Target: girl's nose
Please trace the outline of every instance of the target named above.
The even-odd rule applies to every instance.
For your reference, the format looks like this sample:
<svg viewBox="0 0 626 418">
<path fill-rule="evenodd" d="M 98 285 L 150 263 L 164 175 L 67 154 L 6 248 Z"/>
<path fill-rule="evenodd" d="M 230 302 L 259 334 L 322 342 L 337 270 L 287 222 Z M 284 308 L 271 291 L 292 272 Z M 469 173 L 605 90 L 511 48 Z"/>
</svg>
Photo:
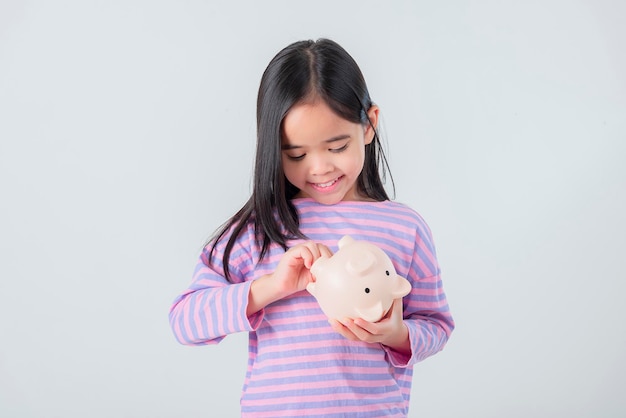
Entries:
<svg viewBox="0 0 626 418">
<path fill-rule="evenodd" d="M 310 160 L 310 167 L 309 167 L 311 174 L 316 175 L 325 175 L 333 170 L 333 166 L 331 160 L 325 156 L 321 155 L 312 156 Z"/>
</svg>

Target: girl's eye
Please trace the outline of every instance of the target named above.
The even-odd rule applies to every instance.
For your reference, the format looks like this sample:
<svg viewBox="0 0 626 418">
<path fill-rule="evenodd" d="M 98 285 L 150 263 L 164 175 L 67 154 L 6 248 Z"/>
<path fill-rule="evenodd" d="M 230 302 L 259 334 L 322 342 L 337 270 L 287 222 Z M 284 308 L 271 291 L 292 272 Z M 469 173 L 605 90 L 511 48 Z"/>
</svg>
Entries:
<svg viewBox="0 0 626 418">
<path fill-rule="evenodd" d="M 348 143 L 339 148 L 331 149 L 330 150 L 331 152 L 338 153 L 342 152 L 346 150 L 348 146 Z"/>
<path fill-rule="evenodd" d="M 287 154 L 288 159 L 294 161 L 300 161 L 304 158 L 306 154 L 304 154 L 297 156 L 292 156 Z"/>
</svg>

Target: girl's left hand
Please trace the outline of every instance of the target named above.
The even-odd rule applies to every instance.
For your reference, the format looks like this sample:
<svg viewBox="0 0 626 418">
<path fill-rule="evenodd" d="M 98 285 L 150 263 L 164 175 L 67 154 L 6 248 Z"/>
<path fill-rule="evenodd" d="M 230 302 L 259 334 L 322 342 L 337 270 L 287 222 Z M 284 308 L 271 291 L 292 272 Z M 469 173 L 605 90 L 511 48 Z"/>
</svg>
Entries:
<svg viewBox="0 0 626 418">
<path fill-rule="evenodd" d="M 408 338 L 408 330 L 403 320 L 403 314 L 402 299 L 395 299 L 388 313 L 379 321 L 374 323 L 366 321 L 360 318 L 355 319 L 345 318 L 340 321 L 336 320 L 330 320 L 329 322 L 333 329 L 349 340 L 366 342 L 371 343 L 380 343 L 401 352 L 410 352 L 410 346 Z"/>
</svg>

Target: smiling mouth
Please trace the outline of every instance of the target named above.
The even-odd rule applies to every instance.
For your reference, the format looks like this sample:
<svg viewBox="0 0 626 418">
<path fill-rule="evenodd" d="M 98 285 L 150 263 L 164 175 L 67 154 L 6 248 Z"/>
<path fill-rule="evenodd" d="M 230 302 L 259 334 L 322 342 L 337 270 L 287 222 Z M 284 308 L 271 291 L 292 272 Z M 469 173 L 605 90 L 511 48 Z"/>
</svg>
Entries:
<svg viewBox="0 0 626 418">
<path fill-rule="evenodd" d="M 331 187 L 337 183 L 343 176 L 341 176 L 339 177 L 334 179 L 330 181 L 323 183 L 311 183 L 312 186 L 319 189 L 325 189 Z"/>
<path fill-rule="evenodd" d="M 324 188 L 332 186 L 338 179 L 335 179 L 326 183 L 317 183 L 315 184 L 317 187 Z"/>
</svg>

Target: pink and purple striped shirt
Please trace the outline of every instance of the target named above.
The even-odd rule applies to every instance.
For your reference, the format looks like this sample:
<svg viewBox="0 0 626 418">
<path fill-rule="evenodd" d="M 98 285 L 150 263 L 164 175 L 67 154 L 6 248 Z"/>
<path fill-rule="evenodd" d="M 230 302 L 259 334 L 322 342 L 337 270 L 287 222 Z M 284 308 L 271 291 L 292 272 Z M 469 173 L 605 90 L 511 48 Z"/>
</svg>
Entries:
<svg viewBox="0 0 626 418">
<path fill-rule="evenodd" d="M 246 313 L 250 283 L 256 278 L 273 272 L 285 250 L 274 244 L 264 259 L 259 263 L 260 246 L 256 243 L 253 225 L 245 229 L 231 253 L 230 268 L 232 283 L 224 279 L 221 261 L 225 242 L 219 242 L 212 265 L 208 263 L 208 247 L 202 252 L 189 288 L 176 298 L 170 311 L 170 323 L 175 336 L 180 343 L 188 345 L 216 344 L 230 333 L 249 332 L 249 358 L 241 400 L 241 415 L 259 417 L 300 416 L 374 417 L 385 416 L 405 417 L 408 413 L 413 365 L 441 350 L 445 345 L 454 326 L 440 278 L 440 272 L 430 231 L 422 217 L 405 205 L 395 202 L 343 202 L 333 205 L 322 205 L 311 199 L 294 199 L 294 203 L 299 213 L 301 231 L 311 240 L 325 244 L 336 252 L 338 240 L 345 235 L 375 243 L 390 256 L 399 275 L 407 278 L 412 284 L 412 292 L 403 299 L 403 315 L 410 334 L 411 356 L 404 356 L 382 345 L 350 341 L 333 331 L 313 296 L 303 291 L 269 305 L 249 318 Z"/>
</svg>

